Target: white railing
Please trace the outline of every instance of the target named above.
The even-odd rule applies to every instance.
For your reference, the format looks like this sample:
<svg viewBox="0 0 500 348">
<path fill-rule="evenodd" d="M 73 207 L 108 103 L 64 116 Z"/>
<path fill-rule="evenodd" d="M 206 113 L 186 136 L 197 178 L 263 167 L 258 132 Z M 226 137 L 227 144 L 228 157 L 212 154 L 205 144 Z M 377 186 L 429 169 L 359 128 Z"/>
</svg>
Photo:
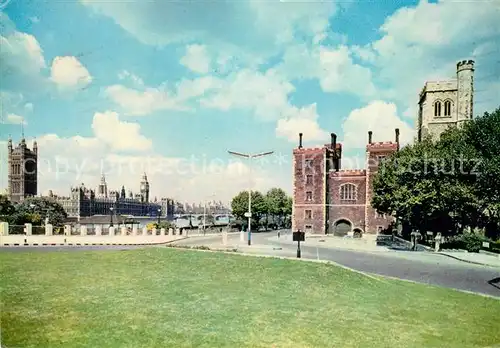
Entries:
<svg viewBox="0 0 500 348">
<path fill-rule="evenodd" d="M 32 235 L 32 224 L 27 223 L 24 227 L 24 234 L 9 235 L 9 225 L 5 222 L 0 222 L 0 246 L 11 245 L 127 245 L 150 244 L 163 244 L 186 237 L 175 232 L 172 228 L 168 230 L 163 228 L 158 231 L 154 227 L 151 232 L 145 227 L 140 230 L 134 226 L 130 232 L 128 228 L 123 226 L 119 227 L 109 227 L 107 235 L 103 235 L 102 227 L 95 228 L 95 234 L 91 235 L 87 235 L 87 227 L 83 225 L 79 227 L 79 234 L 72 234 L 73 230 L 71 225 L 64 226 L 64 235 L 53 235 L 53 226 L 48 223 L 45 227 L 45 235 Z"/>
</svg>

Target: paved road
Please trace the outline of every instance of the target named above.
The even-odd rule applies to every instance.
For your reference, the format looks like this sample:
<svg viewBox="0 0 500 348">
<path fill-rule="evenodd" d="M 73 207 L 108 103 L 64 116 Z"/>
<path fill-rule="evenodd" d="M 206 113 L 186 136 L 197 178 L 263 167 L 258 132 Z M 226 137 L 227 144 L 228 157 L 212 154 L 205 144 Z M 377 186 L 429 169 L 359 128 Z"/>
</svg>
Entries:
<svg viewBox="0 0 500 348">
<path fill-rule="evenodd" d="M 366 252 L 308 246 L 306 242 L 302 247 L 302 258 L 328 260 L 361 271 L 434 285 L 486 294 L 500 298 L 500 269 L 476 265 L 463 262 L 441 255 L 428 252 L 413 252 L 405 251 L 383 252 Z M 296 257 L 296 245 L 269 239 L 275 236 L 275 232 L 269 233 L 256 233 L 252 235 L 253 245 L 245 250 L 251 253 L 292 257 Z M 156 246 L 90 246 L 72 247 L 59 246 L 55 247 L 1 247 L 0 252 L 10 251 L 17 252 L 35 251 L 39 252 L 54 251 L 109 250 L 122 250 L 142 248 Z M 221 237 L 212 235 L 189 238 L 175 243 L 181 245 L 203 245 L 208 246 L 221 244 Z M 227 242 L 234 245 L 239 244 L 239 234 L 230 234 Z"/>
<path fill-rule="evenodd" d="M 308 246 L 306 242 L 301 248 L 301 258 L 317 259 L 333 261 L 342 265 L 361 271 L 434 285 L 474 292 L 500 297 L 500 270 L 496 268 L 470 264 L 441 255 L 428 252 L 395 251 L 389 252 L 368 252 L 316 247 Z M 273 233 L 256 233 L 252 234 L 253 245 L 256 253 L 260 254 L 296 257 L 296 245 L 268 240 L 277 234 Z M 209 236 L 183 240 L 175 244 L 190 245 L 201 245 L 220 244 L 221 237 Z M 239 235 L 231 235 L 228 239 L 228 244 L 238 244 Z"/>
</svg>

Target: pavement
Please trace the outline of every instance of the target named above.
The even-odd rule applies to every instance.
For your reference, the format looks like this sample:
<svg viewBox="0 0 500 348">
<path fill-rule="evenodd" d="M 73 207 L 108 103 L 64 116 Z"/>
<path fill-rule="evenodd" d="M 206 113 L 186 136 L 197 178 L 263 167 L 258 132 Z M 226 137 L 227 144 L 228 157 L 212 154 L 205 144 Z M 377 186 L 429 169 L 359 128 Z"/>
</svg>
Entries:
<svg viewBox="0 0 500 348">
<path fill-rule="evenodd" d="M 460 251 L 441 251 L 437 253 L 446 256 L 465 262 L 481 265 L 496 267 L 500 268 L 500 255 L 495 255 L 483 253 L 471 253 Z"/>
</svg>

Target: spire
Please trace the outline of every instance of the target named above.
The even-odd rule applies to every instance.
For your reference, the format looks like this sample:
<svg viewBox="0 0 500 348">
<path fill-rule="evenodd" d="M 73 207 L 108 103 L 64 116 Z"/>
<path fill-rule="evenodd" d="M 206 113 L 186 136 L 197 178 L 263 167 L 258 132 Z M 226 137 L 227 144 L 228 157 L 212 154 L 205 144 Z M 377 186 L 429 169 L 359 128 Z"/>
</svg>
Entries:
<svg viewBox="0 0 500 348">
<path fill-rule="evenodd" d="M 146 181 L 148 181 L 146 173 L 144 172 L 142 179 L 142 181 L 148 182 Z"/>
<path fill-rule="evenodd" d="M 102 173 L 101 176 L 101 184 L 106 184 L 106 181 L 104 173 Z"/>
</svg>

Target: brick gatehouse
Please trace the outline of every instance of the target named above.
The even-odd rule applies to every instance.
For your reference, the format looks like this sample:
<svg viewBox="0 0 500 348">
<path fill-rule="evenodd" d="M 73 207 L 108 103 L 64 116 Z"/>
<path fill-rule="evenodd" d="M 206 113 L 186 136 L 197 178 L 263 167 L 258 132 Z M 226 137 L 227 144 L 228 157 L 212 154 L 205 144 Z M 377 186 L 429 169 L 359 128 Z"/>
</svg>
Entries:
<svg viewBox="0 0 500 348">
<path fill-rule="evenodd" d="M 293 199 L 292 227 L 294 231 L 299 229 L 307 233 L 345 235 L 350 232 L 375 234 L 388 227 L 393 220 L 391 216 L 380 215 L 371 206 L 371 201 L 373 174 L 376 173 L 383 158 L 399 150 L 399 129 L 395 129 L 395 142 L 372 142 L 372 132 L 368 132 L 368 143 L 366 147 L 366 169 L 352 170 L 342 170 L 341 166 L 342 152 L 342 145 L 336 142 L 336 135 L 331 133 L 331 143 L 321 147 L 307 148 L 302 147 L 302 133 L 299 134 L 299 146 L 293 150 L 293 184 L 294 188 Z"/>
</svg>

